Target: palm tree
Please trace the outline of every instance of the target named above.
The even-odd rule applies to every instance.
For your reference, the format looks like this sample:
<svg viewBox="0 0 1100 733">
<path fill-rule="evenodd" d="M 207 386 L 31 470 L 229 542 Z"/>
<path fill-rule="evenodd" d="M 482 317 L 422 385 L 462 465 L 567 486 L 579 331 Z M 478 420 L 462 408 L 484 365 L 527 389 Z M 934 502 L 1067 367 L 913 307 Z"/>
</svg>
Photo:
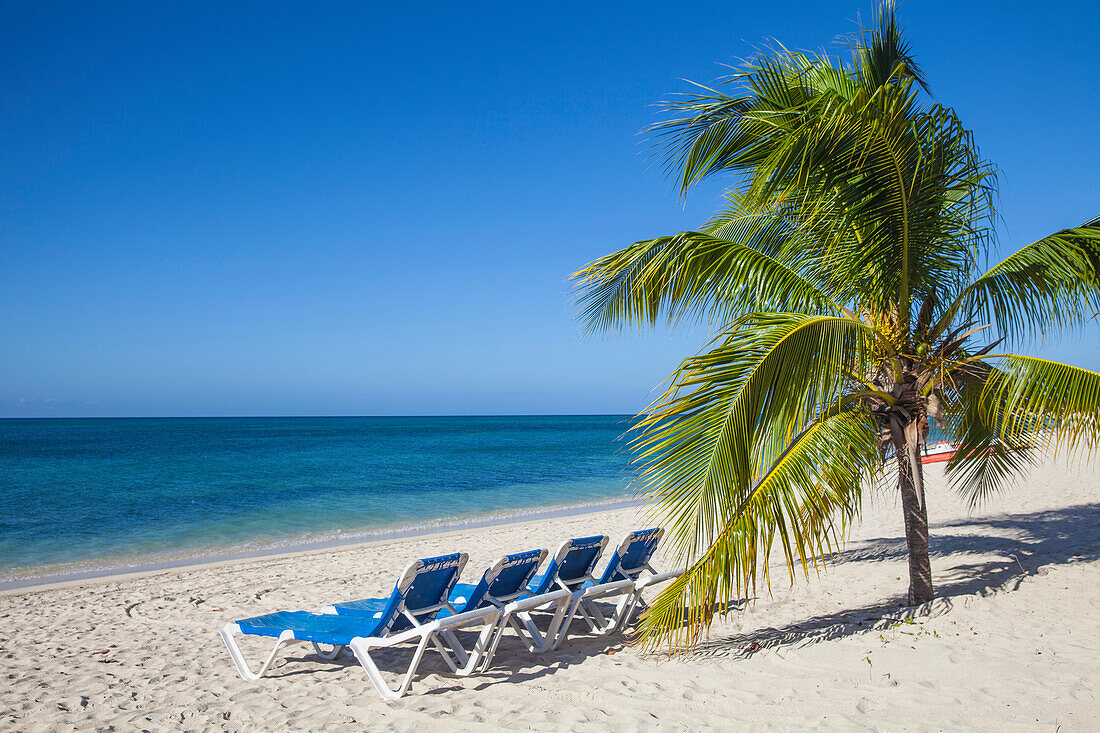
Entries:
<svg viewBox="0 0 1100 733">
<path fill-rule="evenodd" d="M 1030 344 L 1056 330 L 1083 325 L 1100 308 L 1100 219 L 1050 235 L 988 267 L 994 240 L 996 174 L 952 109 L 923 101 L 928 89 L 887 3 L 873 27 L 852 39 L 852 62 L 778 49 L 741 68 L 713 88 L 703 87 L 667 105 L 671 117 L 652 128 L 669 170 L 678 176 L 682 194 L 709 175 L 732 174 L 728 203 L 704 228 L 636 243 L 595 261 L 575 275 L 583 318 L 590 329 L 699 321 L 709 322 L 714 338 L 707 348 L 682 363 L 663 394 L 640 417 L 634 439 L 638 485 L 646 494 L 688 570 L 660 595 L 639 624 L 643 642 L 685 649 L 698 642 L 718 611 L 769 581 L 768 556 L 779 545 L 791 580 L 832 553 L 859 510 L 862 493 L 896 468 L 909 556 L 909 605 L 934 598 L 920 447 L 931 419 L 959 448 L 946 469 L 954 488 L 977 503 L 1044 450 L 1090 451 L 1100 433 L 1100 373 L 1004 350 L 1004 343 Z"/>
</svg>

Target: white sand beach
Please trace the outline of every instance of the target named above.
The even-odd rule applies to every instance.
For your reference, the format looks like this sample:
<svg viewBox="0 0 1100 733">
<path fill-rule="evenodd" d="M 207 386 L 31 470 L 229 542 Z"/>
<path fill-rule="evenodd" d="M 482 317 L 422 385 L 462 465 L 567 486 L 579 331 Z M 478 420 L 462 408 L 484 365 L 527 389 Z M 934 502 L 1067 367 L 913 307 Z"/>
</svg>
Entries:
<svg viewBox="0 0 1100 733">
<path fill-rule="evenodd" d="M 490 527 L 340 549 L 103 580 L 0 595 L 0 648 L 5 683 L 0 690 L 0 727 L 12 730 L 208 730 L 498 728 L 554 730 L 730 729 L 1015 730 L 1095 730 L 1100 720 L 1100 471 L 1058 461 L 1036 468 L 1018 487 L 971 513 L 946 487 L 940 467 L 927 466 L 933 562 L 938 599 L 912 616 L 900 604 L 907 585 L 900 507 L 892 495 L 874 496 L 842 557 L 823 574 L 788 586 L 780 572 L 773 587 L 715 625 L 708 645 L 691 657 L 667 660 L 624 645 L 623 640 L 573 635 L 560 650 L 535 657 L 507 635 L 489 673 L 467 678 L 452 677 L 436 654 L 429 654 L 409 695 L 392 704 L 381 701 L 350 654 L 326 663 L 307 645 L 292 645 L 268 678 L 256 683 L 239 679 L 216 632 L 228 620 L 387 593 L 404 564 L 415 558 L 459 550 L 470 552 L 469 578 L 503 552 L 551 546 L 564 537 L 601 532 L 617 537 L 641 524 L 633 509 Z"/>
</svg>

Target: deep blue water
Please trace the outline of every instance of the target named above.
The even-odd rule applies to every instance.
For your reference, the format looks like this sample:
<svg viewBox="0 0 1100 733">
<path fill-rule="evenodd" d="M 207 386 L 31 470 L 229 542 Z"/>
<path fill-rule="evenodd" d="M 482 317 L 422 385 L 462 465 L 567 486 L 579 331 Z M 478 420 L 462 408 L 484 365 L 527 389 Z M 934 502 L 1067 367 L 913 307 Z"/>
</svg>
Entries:
<svg viewBox="0 0 1100 733">
<path fill-rule="evenodd" d="M 619 439 L 629 424 L 626 416 L 526 417 L 0 420 L 0 582 L 38 575 L 117 567 L 144 561 L 192 558 L 358 536 L 380 530 L 426 526 L 487 515 L 507 515 L 554 507 L 628 499 L 627 456 Z"/>
</svg>

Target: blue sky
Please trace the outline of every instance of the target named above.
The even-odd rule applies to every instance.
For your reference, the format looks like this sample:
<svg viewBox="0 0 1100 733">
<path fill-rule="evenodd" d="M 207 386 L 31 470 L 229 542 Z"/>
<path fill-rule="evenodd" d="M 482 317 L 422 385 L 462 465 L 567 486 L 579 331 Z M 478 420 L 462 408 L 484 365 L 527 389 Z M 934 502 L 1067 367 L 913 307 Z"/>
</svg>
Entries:
<svg viewBox="0 0 1100 733">
<path fill-rule="evenodd" d="M 640 239 L 699 226 L 716 207 L 722 184 L 705 185 L 683 202 L 654 167 L 638 132 L 654 120 L 654 104 L 687 86 L 681 79 L 710 81 L 771 36 L 796 49 L 830 48 L 875 9 L 869 2 L 465 4 L 3 3 L 0 126 L 0 416 L 616 413 L 638 411 L 677 362 L 704 343 L 704 331 L 582 338 L 569 303 L 567 275 L 595 257 Z M 1095 4 L 909 2 L 899 12 L 938 101 L 955 107 L 1002 174 L 1002 247 L 1006 250 L 1100 214 L 1098 111 L 1100 107 L 1100 12 Z M 1031 351 L 1100 370 L 1100 331 L 1096 326 Z"/>
</svg>

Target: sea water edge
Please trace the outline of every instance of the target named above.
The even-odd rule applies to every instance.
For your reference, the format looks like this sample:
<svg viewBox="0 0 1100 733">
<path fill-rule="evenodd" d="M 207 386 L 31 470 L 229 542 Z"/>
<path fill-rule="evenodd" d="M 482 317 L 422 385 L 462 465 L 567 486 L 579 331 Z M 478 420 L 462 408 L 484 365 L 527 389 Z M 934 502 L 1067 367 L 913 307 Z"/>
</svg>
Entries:
<svg viewBox="0 0 1100 733">
<path fill-rule="evenodd" d="M 0 590 L 254 557 L 320 549 L 636 505 L 630 490 L 621 438 L 629 425 L 629 416 L 490 416 L 426 418 L 219 418 L 56 420 L 0 420 L 0 551 Z M 151 492 L 153 506 L 143 505 Z"/>
<path fill-rule="evenodd" d="M 567 517 L 644 506 L 642 498 L 627 498 L 515 511 L 504 514 L 477 516 L 462 519 L 436 520 L 410 526 L 342 532 L 338 537 L 310 535 L 251 546 L 231 547 L 214 547 L 201 554 L 186 552 L 125 557 L 98 563 L 93 562 L 31 566 L 0 575 L 0 592 L 132 574 L 138 574 L 239 560 L 257 559 L 403 539 L 525 522 Z M 465 549 L 456 546 L 456 552 Z"/>
</svg>

